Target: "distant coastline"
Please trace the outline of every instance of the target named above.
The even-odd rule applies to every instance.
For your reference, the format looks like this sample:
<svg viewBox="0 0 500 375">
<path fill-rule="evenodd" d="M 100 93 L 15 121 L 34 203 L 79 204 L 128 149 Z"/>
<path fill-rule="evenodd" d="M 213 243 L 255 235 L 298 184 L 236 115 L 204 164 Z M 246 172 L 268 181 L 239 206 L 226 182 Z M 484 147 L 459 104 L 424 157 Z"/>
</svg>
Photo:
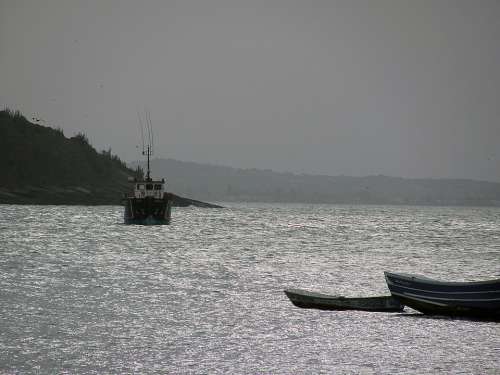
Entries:
<svg viewBox="0 0 500 375">
<path fill-rule="evenodd" d="M 181 206 L 194 205 L 202 207 L 215 207 L 202 201 L 302 203 L 359 204 L 466 206 L 500 206 L 500 183 L 469 180 L 435 179 L 408 179 L 384 176 L 357 177 L 312 175 L 274 172 L 270 170 L 244 169 L 180 161 L 172 159 L 154 159 L 151 163 L 156 177 L 166 177 L 169 191 L 176 193 L 175 205 Z M 85 134 L 81 133 L 67 139 L 61 130 L 30 123 L 21 113 L 6 109 L 0 112 L 0 204 L 70 204 L 93 205 L 119 205 L 122 194 L 129 189 L 128 177 L 138 176 L 143 173 L 143 164 L 133 163 L 128 166 L 109 150 L 98 152 L 91 146 Z"/>
<path fill-rule="evenodd" d="M 152 164 L 154 171 L 160 175 L 169 176 L 169 184 L 173 190 L 184 196 L 195 196 L 205 200 L 233 202 L 321 203 L 332 204 L 373 204 L 406 205 L 465 206 L 500 206 L 500 183 L 460 179 L 409 179 L 379 175 L 363 177 L 312 175 L 276 172 L 269 170 L 243 169 L 167 159 L 153 159 Z M 130 163 L 132 168 L 141 167 L 142 163 Z"/>
</svg>

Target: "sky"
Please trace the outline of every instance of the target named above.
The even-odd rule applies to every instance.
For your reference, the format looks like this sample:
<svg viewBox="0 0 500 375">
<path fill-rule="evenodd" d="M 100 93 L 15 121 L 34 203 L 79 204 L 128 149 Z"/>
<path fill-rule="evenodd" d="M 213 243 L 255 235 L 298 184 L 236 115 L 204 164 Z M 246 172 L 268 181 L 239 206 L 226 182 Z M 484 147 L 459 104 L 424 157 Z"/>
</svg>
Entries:
<svg viewBox="0 0 500 375">
<path fill-rule="evenodd" d="M 126 162 L 142 159 L 138 114 L 149 111 L 155 138 L 154 157 L 231 166 L 315 174 L 362 176 L 379 174 L 410 178 L 465 178 L 500 182 L 500 1 L 496 0 L 199 0 L 159 1 L 107 0 L 0 0 L 0 106 L 22 111 L 28 119 L 36 118 L 40 124 L 61 128 L 67 137 L 83 131 L 98 150 L 111 150 Z"/>
</svg>

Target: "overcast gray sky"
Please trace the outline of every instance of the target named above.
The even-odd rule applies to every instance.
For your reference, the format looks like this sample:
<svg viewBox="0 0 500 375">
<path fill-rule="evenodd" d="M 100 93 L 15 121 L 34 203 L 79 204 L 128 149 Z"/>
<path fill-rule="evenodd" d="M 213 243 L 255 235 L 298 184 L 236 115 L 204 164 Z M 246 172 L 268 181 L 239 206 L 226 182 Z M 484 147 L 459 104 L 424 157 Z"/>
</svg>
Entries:
<svg viewBox="0 0 500 375">
<path fill-rule="evenodd" d="M 0 0 L 0 105 L 20 110 L 28 117 L 39 117 L 52 126 L 63 128 L 67 137 L 83 130 L 98 150 L 110 148 L 123 159 L 131 162 L 141 157 L 135 146 L 140 143 L 137 111 L 148 107 L 156 133 L 156 156 L 248 168 L 267 168 L 280 171 L 360 176 L 378 174 L 406 177 L 468 178 L 500 181 L 500 0 L 358 0 L 331 1 L 260 0 L 100 1 L 52 0 Z"/>
</svg>

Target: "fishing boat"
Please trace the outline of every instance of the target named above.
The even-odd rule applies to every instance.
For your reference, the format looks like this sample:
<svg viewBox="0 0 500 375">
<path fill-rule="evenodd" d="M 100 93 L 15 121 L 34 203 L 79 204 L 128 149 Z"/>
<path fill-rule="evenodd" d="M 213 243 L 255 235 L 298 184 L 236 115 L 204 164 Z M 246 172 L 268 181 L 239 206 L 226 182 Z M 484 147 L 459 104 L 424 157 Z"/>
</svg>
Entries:
<svg viewBox="0 0 500 375">
<path fill-rule="evenodd" d="M 392 296 L 397 299 L 403 304 L 425 314 L 455 316 L 463 316 L 500 319 L 500 279 L 470 282 L 450 282 L 440 281 L 417 275 L 390 273 L 385 271 L 385 278 Z"/>
<path fill-rule="evenodd" d="M 147 168 L 146 177 L 141 179 L 134 178 L 129 180 L 133 185 L 131 191 L 125 195 L 122 201 L 124 205 L 124 218 L 125 224 L 156 225 L 170 224 L 171 218 L 171 211 L 174 195 L 166 191 L 165 179 L 155 180 L 151 178 L 150 162 L 150 158 L 153 152 L 153 136 L 152 127 L 149 114 L 146 114 L 146 128 L 148 132 L 148 143 L 146 147 L 144 140 L 144 133 L 141 119 L 139 116 L 143 146 L 143 155 L 147 155 Z"/>
<path fill-rule="evenodd" d="M 397 300 L 390 296 L 358 297 L 349 297 L 330 295 L 298 289 L 288 289 L 283 291 L 293 304 L 298 307 L 325 310 L 355 310 L 379 312 L 399 312 L 403 311 L 404 306 Z"/>
</svg>

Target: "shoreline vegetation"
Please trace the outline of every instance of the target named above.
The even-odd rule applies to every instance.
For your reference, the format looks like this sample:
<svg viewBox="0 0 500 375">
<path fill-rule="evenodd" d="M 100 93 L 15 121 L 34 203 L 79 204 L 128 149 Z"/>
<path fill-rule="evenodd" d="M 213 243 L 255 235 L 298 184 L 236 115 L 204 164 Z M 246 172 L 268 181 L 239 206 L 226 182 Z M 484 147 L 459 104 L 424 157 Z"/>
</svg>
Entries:
<svg viewBox="0 0 500 375">
<path fill-rule="evenodd" d="M 462 179 L 409 179 L 379 175 L 363 177 L 334 176 L 282 173 L 269 170 L 243 169 L 167 159 L 152 159 L 151 164 L 155 174 L 166 178 L 169 191 L 174 192 L 174 206 L 220 207 L 203 201 L 229 202 L 310 203 L 345 204 L 431 205 L 440 206 L 489 206 L 500 207 L 500 183 Z M 134 163 L 128 166 L 109 150 L 98 152 L 92 147 L 83 132 L 67 139 L 62 130 L 30 123 L 20 112 L 6 109 L 0 112 L 0 204 L 68 204 L 91 205 L 119 205 L 123 194 L 130 189 L 128 177 L 141 177 L 144 173 L 144 163 Z M 196 200 L 184 197 L 196 197 L 201 200 Z"/>
<path fill-rule="evenodd" d="M 66 138 L 62 130 L 31 123 L 19 111 L 5 110 L 0 111 L 0 193 L 0 204 L 46 204 L 89 205 L 120 205 L 122 195 L 130 189 L 129 177 L 141 178 L 145 173 L 139 166 L 132 170 L 110 150 L 98 152 L 91 146 L 86 135 L 81 132 L 70 138 Z M 218 207 L 218 206 L 174 194 L 174 206 Z"/>
</svg>

